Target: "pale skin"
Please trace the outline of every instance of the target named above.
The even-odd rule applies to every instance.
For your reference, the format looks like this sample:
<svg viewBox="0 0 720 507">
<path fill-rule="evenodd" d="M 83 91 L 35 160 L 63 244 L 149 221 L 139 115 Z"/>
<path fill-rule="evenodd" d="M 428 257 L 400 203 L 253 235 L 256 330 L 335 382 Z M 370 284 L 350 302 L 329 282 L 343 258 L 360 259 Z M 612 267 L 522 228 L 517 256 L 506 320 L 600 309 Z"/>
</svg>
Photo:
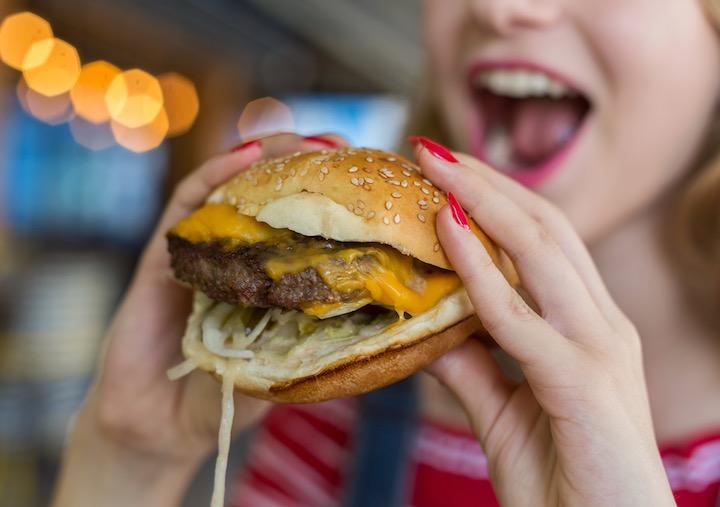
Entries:
<svg viewBox="0 0 720 507">
<path fill-rule="evenodd" d="M 551 0 L 428 1 L 425 31 L 443 112 L 458 147 L 470 151 L 463 129 L 464 91 L 455 88 L 462 55 L 484 51 L 484 42 L 512 53 L 529 47 L 573 66 L 564 70 L 585 83 L 597 109 L 586 138 L 567 162 L 569 170 L 533 193 L 469 156 L 457 154 L 460 164 L 449 164 L 420 149 L 416 153 L 419 163 L 438 186 L 454 193 L 474 220 L 512 256 L 538 311 L 531 310 L 506 284 L 479 244 L 443 210 L 437 224 L 442 245 L 466 285 L 482 322 L 505 352 L 518 361 L 527 380 L 517 385 L 502 377 L 484 348 L 473 339 L 436 362 L 430 370 L 456 395 L 488 457 L 494 489 L 503 505 L 674 505 L 655 441 L 684 438 L 699 430 L 720 426 L 720 409 L 714 401 L 720 385 L 720 358 L 714 337 L 683 305 L 676 277 L 660 254 L 655 233 L 665 195 L 687 170 L 690 159 L 701 142 L 719 89 L 717 40 L 694 2 L 666 1 L 667 13 L 681 28 L 672 37 L 672 47 L 658 49 L 663 18 L 653 9 L 658 0 L 619 0 L 615 2 L 563 2 Z M 80 414 L 67 451 L 54 506 L 113 505 L 176 506 L 196 467 L 216 445 L 220 387 L 201 373 L 174 384 L 165 379 L 165 370 L 180 360 L 179 343 L 190 294 L 169 281 L 164 231 L 202 202 L 211 188 L 272 151 L 323 148 L 313 143 L 286 146 L 287 139 L 273 148 L 273 141 L 214 159 L 187 178 L 174 195 L 142 259 L 137 275 L 111 328 L 98 381 Z M 681 68 L 678 75 L 698 75 L 698 80 L 660 79 L 665 71 L 643 48 L 677 59 L 679 65 L 704 65 L 697 69 Z M 236 430 L 251 425 L 268 405 L 238 395 Z M 683 110 L 669 122 L 655 116 L 667 97 L 683 96 Z M 658 25 L 632 24 L 631 33 L 608 33 L 625 18 L 652 20 Z M 611 43 L 640 37 L 620 49 Z M 645 85 L 649 75 L 658 77 L 650 90 Z"/>
</svg>

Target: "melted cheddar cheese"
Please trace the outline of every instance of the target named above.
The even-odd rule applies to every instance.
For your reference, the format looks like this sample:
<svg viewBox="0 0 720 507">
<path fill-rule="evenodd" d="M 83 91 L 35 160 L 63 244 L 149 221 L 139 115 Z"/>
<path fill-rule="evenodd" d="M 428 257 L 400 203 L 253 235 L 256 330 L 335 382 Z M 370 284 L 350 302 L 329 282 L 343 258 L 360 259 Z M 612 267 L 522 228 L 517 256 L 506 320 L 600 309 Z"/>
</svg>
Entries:
<svg viewBox="0 0 720 507">
<path fill-rule="evenodd" d="M 209 242 L 220 240 L 229 240 L 233 243 L 254 243 L 274 241 L 287 238 L 291 235 L 289 230 L 276 229 L 256 220 L 252 217 L 239 214 L 234 207 L 228 204 L 206 204 L 175 225 L 171 232 L 176 235 L 194 243 Z"/>
<path fill-rule="evenodd" d="M 310 267 L 315 269 L 327 285 L 340 293 L 365 292 L 373 302 L 396 310 L 401 317 L 405 312 L 415 315 L 430 309 L 443 297 L 460 287 L 460 280 L 454 272 L 443 270 L 436 270 L 426 273 L 419 272 L 412 257 L 402 254 L 390 246 L 378 244 L 345 244 L 308 238 L 302 242 L 292 243 L 293 232 L 285 229 L 275 229 L 248 216 L 238 214 L 232 206 L 225 204 L 207 204 L 177 224 L 171 232 L 191 242 L 229 241 L 231 245 L 242 243 L 285 243 L 286 248 L 278 249 L 277 254 L 266 262 L 265 270 L 269 277 L 276 280 L 289 273 L 298 273 Z M 316 303 L 302 308 L 309 315 L 322 316 L 352 303 L 338 303 L 334 304 Z"/>
</svg>

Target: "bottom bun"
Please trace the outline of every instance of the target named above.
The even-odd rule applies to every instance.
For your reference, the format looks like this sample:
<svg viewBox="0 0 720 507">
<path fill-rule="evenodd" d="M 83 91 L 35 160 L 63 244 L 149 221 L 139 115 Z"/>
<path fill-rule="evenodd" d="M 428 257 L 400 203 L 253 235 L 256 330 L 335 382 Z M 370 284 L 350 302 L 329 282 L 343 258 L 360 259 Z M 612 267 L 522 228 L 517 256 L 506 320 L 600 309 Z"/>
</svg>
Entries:
<svg viewBox="0 0 720 507">
<path fill-rule="evenodd" d="M 194 307 L 183 342 L 183 354 L 199 368 L 213 374 L 217 377 L 232 376 L 236 390 L 255 397 L 281 402 L 298 403 L 318 402 L 340 397 L 358 395 L 394 383 L 417 371 L 462 342 L 472 333 L 482 329 L 464 290 L 460 289 L 442 300 L 427 312 L 390 326 L 371 336 L 343 341 L 330 340 L 310 344 L 310 348 L 296 347 L 277 352 L 257 345 L 253 359 L 237 359 L 222 357 L 209 351 L 203 343 L 203 326 L 207 321 L 215 303 L 201 293 L 196 293 Z"/>
</svg>

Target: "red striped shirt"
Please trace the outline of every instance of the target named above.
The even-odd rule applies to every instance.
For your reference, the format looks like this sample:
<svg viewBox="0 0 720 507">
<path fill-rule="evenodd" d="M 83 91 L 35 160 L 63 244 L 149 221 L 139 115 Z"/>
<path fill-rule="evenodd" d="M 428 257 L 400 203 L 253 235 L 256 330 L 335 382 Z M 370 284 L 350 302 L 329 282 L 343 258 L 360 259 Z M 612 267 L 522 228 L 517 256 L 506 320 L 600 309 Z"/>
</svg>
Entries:
<svg viewBox="0 0 720 507">
<path fill-rule="evenodd" d="M 232 507 L 337 507 L 342 497 L 345 471 L 352 451 L 357 415 L 354 400 L 344 399 L 312 405 L 278 406 L 270 412 L 264 421 L 251 447 L 246 468 L 236 478 L 232 486 Z M 421 422 L 412 452 L 411 475 L 408 482 L 407 505 L 415 507 L 498 505 L 488 478 L 487 461 L 479 445 L 472 434 L 449 429 L 430 422 Z M 679 507 L 715 507 L 720 491 L 720 432 L 678 445 L 661 447 L 661 455 Z"/>
</svg>

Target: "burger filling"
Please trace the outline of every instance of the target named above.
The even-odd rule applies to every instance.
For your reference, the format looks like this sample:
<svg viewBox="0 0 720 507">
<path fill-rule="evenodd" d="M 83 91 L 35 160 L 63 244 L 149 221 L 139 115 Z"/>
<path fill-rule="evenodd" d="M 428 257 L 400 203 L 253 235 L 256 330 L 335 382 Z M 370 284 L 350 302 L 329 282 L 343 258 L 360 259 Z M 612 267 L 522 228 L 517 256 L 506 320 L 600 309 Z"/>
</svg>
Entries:
<svg viewBox="0 0 720 507">
<path fill-rule="evenodd" d="M 203 324 L 203 342 L 210 351 L 226 357 L 254 358 L 259 350 L 279 348 L 286 351 L 296 346 L 298 338 L 311 338 L 307 343 L 353 337 L 357 339 L 378 333 L 397 322 L 427 311 L 461 285 L 455 273 L 425 264 L 386 245 L 371 243 L 348 243 L 301 235 L 285 229 L 275 229 L 248 216 L 239 215 L 231 205 L 209 204 L 177 224 L 169 234 L 169 246 L 175 276 L 215 302 Z"/>
</svg>

